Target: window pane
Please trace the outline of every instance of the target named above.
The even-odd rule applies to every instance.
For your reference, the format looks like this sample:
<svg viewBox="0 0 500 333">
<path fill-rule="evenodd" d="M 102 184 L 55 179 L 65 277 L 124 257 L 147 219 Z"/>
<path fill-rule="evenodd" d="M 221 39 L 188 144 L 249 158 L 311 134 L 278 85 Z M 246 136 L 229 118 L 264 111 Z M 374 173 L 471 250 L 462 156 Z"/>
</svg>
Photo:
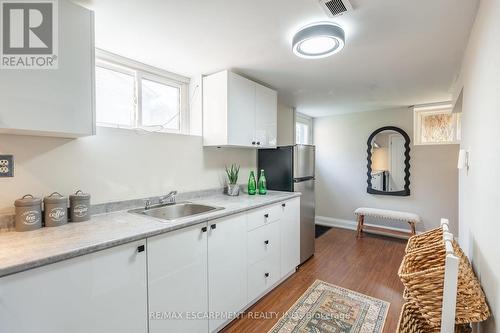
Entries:
<svg viewBox="0 0 500 333">
<path fill-rule="evenodd" d="M 309 126 L 303 123 L 297 121 L 296 126 L 296 143 L 299 144 L 309 144 Z"/>
<path fill-rule="evenodd" d="M 455 141 L 456 133 L 455 134 L 456 121 L 455 114 L 447 113 L 440 114 L 422 114 L 421 129 L 421 143 L 440 143 L 451 142 Z"/>
<path fill-rule="evenodd" d="M 96 122 L 128 126 L 133 126 L 134 104 L 134 77 L 123 73 L 100 67 L 96 67 Z"/>
<path fill-rule="evenodd" d="M 175 130 L 180 130 L 180 88 L 174 87 L 145 79 L 142 79 L 142 126 L 162 126 L 163 128 Z"/>
</svg>

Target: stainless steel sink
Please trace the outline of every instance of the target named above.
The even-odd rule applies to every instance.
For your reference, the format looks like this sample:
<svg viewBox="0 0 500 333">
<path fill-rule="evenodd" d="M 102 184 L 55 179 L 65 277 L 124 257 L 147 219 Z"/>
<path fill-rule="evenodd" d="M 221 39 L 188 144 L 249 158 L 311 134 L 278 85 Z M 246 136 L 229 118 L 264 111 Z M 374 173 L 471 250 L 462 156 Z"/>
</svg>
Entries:
<svg viewBox="0 0 500 333">
<path fill-rule="evenodd" d="M 129 212 L 150 216 L 159 219 L 163 220 L 170 221 L 186 217 L 189 217 L 215 211 L 225 209 L 222 207 L 218 207 L 199 204 L 188 202 L 180 202 L 176 203 L 154 206 L 148 209 L 138 209 L 132 210 Z"/>
</svg>

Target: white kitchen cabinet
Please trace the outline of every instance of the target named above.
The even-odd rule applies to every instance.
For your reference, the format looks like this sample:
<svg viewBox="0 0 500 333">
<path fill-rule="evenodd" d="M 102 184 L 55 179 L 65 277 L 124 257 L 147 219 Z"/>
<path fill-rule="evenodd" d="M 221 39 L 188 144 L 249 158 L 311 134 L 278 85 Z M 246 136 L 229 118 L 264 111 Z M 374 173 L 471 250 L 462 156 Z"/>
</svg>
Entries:
<svg viewBox="0 0 500 333">
<path fill-rule="evenodd" d="M 248 212 L 248 220 L 247 227 L 249 231 L 264 225 L 272 223 L 280 220 L 283 214 L 283 210 L 280 204 L 275 204 L 253 210 Z"/>
<path fill-rule="evenodd" d="M 255 140 L 260 143 L 261 146 L 268 147 L 275 147 L 277 144 L 277 92 L 262 85 L 256 84 L 255 113 Z"/>
<path fill-rule="evenodd" d="M 283 277 L 294 271 L 296 267 L 300 264 L 300 198 L 294 198 L 282 204 L 283 213 L 282 214 L 282 218 L 280 222 L 281 232 L 281 275 Z"/>
<path fill-rule="evenodd" d="M 208 251 L 209 310 L 211 314 L 221 314 L 223 317 L 214 317 L 209 320 L 209 331 L 214 332 L 233 318 L 226 316 L 231 314 L 235 314 L 246 306 L 247 302 L 247 245 L 246 214 L 240 214 L 235 216 L 231 216 L 209 222 Z"/>
<path fill-rule="evenodd" d="M 277 131 L 277 92 L 232 72 L 227 70 L 203 77 L 203 134 L 205 146 L 229 146 L 252 147 L 275 147 Z"/>
<path fill-rule="evenodd" d="M 256 142 L 255 133 L 255 83 L 245 78 L 228 71 L 227 78 L 227 87 L 228 91 L 227 108 L 227 138 L 229 144 L 237 146 L 252 146 L 252 142 Z M 221 119 L 215 119 L 217 122 Z"/>
<path fill-rule="evenodd" d="M 281 279 L 280 272 L 280 255 L 279 250 L 271 253 L 262 260 L 254 264 L 249 266 L 248 273 L 248 303 L 255 301 L 266 293 Z"/>
<path fill-rule="evenodd" d="M 280 224 L 277 220 L 276 223 L 272 223 L 248 232 L 248 264 L 251 265 L 255 263 L 264 259 L 271 254 L 278 253 L 281 251 L 280 246 L 281 239 L 280 234 Z"/>
<path fill-rule="evenodd" d="M 195 317 L 195 314 L 204 314 L 208 313 L 207 248 L 207 225 L 204 223 L 153 237 L 147 239 L 148 253 L 148 279 L 149 313 L 158 313 L 160 317 L 149 317 L 149 333 L 170 332 L 182 332 L 189 333 L 208 332 L 208 318 L 204 316 Z M 173 318 L 161 317 L 165 314 L 173 314 Z"/>
<path fill-rule="evenodd" d="M 101 251 L 11 275 L 0 278 L 0 332 L 19 333 L 38 333 L 42 332 L 59 333 L 105 333 L 112 332 L 147 333 L 146 251 L 139 252 L 138 248 L 146 241 L 137 241 Z"/>
<path fill-rule="evenodd" d="M 67 0 L 61 0 L 57 3 L 59 8 L 58 21 L 58 33 L 59 37 L 58 48 L 58 69 L 11 69 L 1 70 L 0 81 L 0 133 L 72 137 L 86 136 L 95 134 L 94 67 L 94 15 L 92 11 L 77 5 Z"/>
<path fill-rule="evenodd" d="M 250 303 L 266 292 L 271 287 L 281 278 L 280 267 L 281 246 L 280 225 L 280 219 L 253 230 L 248 233 L 248 261 L 249 265 L 248 272 L 248 302 Z"/>
</svg>

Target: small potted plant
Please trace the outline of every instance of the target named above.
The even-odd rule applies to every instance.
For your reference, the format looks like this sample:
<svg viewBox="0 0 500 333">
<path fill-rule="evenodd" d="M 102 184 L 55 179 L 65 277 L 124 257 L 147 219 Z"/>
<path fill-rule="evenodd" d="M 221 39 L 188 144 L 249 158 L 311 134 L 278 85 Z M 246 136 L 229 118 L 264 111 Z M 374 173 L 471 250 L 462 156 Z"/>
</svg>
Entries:
<svg viewBox="0 0 500 333">
<path fill-rule="evenodd" d="M 227 176 L 228 180 L 227 189 L 227 194 L 230 196 L 238 196 L 239 194 L 239 186 L 237 182 L 238 180 L 238 176 L 240 168 L 240 166 L 235 164 L 233 164 L 228 168 L 226 165 L 225 169 Z"/>
</svg>

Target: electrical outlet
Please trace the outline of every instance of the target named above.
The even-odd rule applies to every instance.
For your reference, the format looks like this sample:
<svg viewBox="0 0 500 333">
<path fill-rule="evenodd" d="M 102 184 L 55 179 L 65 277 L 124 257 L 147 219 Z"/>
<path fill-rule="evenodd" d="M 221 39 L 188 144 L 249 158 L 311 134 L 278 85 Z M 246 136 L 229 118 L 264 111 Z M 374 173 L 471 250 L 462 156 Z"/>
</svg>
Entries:
<svg viewBox="0 0 500 333">
<path fill-rule="evenodd" d="M 13 177 L 14 175 L 14 166 L 13 155 L 0 155 L 0 177 Z"/>
</svg>

